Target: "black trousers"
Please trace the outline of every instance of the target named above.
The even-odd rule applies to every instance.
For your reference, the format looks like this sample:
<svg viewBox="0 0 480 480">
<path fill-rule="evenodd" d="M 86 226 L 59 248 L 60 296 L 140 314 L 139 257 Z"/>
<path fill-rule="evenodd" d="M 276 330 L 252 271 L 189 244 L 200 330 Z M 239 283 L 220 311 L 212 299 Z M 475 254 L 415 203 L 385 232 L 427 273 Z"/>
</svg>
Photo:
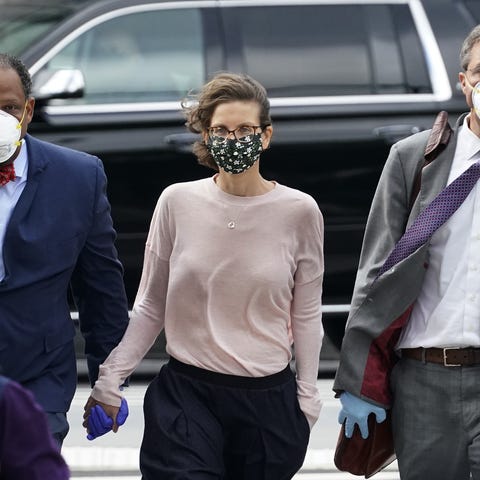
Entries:
<svg viewBox="0 0 480 480">
<path fill-rule="evenodd" d="M 140 454 L 140 467 L 143 480 L 290 480 L 302 466 L 308 445 L 310 430 L 307 420 L 298 404 L 295 378 L 289 368 L 276 374 L 259 378 L 241 377 L 206 371 L 171 359 L 163 368 L 147 389 L 144 402 L 145 429 Z"/>
</svg>

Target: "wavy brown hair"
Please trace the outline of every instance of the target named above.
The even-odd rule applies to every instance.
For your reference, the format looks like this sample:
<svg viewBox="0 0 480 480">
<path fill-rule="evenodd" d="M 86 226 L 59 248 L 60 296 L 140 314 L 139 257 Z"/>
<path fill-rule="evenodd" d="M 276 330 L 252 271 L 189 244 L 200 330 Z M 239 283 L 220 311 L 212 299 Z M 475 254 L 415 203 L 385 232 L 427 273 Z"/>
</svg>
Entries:
<svg viewBox="0 0 480 480">
<path fill-rule="evenodd" d="M 254 101 L 260 106 L 260 124 L 263 128 L 271 124 L 270 111 L 270 105 L 265 88 L 258 82 L 246 74 L 238 74 L 223 72 L 216 75 L 204 85 L 197 96 L 182 100 L 182 106 L 187 120 L 186 125 L 190 131 L 202 134 L 206 133 L 211 124 L 211 120 L 215 110 L 219 104 L 237 101 Z M 200 164 L 218 171 L 218 167 L 208 150 L 203 140 L 195 142 L 193 146 L 193 152 L 197 157 Z"/>
</svg>

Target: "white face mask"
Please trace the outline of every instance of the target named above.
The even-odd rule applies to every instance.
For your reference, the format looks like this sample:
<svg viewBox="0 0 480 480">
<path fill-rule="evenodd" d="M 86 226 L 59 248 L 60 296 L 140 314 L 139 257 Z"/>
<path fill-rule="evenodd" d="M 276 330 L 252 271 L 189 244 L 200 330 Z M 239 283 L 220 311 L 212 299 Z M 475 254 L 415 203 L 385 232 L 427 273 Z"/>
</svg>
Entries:
<svg viewBox="0 0 480 480">
<path fill-rule="evenodd" d="M 472 102 L 473 108 L 478 118 L 480 119 L 480 82 L 479 82 L 474 86 L 473 87 L 467 79 L 466 81 L 468 85 L 469 85 L 472 90 Z"/>
<path fill-rule="evenodd" d="M 25 115 L 25 108 L 20 123 L 17 118 L 1 110 L 0 111 L 0 164 L 1 164 L 9 160 L 13 155 L 20 144 L 21 132 L 21 127 L 24 115 Z"/>
</svg>

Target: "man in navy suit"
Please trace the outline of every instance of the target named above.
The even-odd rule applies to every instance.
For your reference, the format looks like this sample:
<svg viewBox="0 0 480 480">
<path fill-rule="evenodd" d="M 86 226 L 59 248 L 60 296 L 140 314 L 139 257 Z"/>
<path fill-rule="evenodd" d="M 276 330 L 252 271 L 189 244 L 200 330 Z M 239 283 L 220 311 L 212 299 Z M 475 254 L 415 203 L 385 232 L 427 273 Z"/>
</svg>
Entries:
<svg viewBox="0 0 480 480">
<path fill-rule="evenodd" d="M 128 310 L 123 278 L 123 271 L 114 246 L 115 235 L 106 194 L 106 177 L 100 160 L 93 156 L 40 141 L 26 134 L 33 115 L 35 101 L 31 94 L 31 79 L 25 66 L 17 58 L 0 53 L 0 363 L 4 374 L 29 389 L 46 412 L 52 433 L 60 445 L 68 432 L 67 412 L 75 392 L 77 376 L 74 343 L 75 328 L 71 318 L 67 295 L 70 284 L 79 313 L 80 327 L 86 343 L 85 349 L 91 384 L 96 381 L 99 366 L 121 339 L 128 323 Z"/>
</svg>

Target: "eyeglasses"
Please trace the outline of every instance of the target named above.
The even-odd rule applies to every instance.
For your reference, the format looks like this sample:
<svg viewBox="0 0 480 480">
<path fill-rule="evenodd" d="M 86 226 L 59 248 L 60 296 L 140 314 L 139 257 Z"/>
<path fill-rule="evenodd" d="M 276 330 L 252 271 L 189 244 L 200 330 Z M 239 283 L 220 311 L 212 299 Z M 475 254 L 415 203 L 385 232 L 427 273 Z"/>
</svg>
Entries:
<svg viewBox="0 0 480 480">
<path fill-rule="evenodd" d="M 233 130 L 228 130 L 227 128 L 219 126 L 220 127 L 212 127 L 208 128 L 208 135 L 212 142 L 221 144 L 226 142 L 229 135 L 233 133 L 235 139 L 242 143 L 246 143 L 251 141 L 251 137 L 256 134 L 256 130 L 259 129 L 263 130 L 266 127 L 258 126 L 241 126 Z"/>
</svg>

